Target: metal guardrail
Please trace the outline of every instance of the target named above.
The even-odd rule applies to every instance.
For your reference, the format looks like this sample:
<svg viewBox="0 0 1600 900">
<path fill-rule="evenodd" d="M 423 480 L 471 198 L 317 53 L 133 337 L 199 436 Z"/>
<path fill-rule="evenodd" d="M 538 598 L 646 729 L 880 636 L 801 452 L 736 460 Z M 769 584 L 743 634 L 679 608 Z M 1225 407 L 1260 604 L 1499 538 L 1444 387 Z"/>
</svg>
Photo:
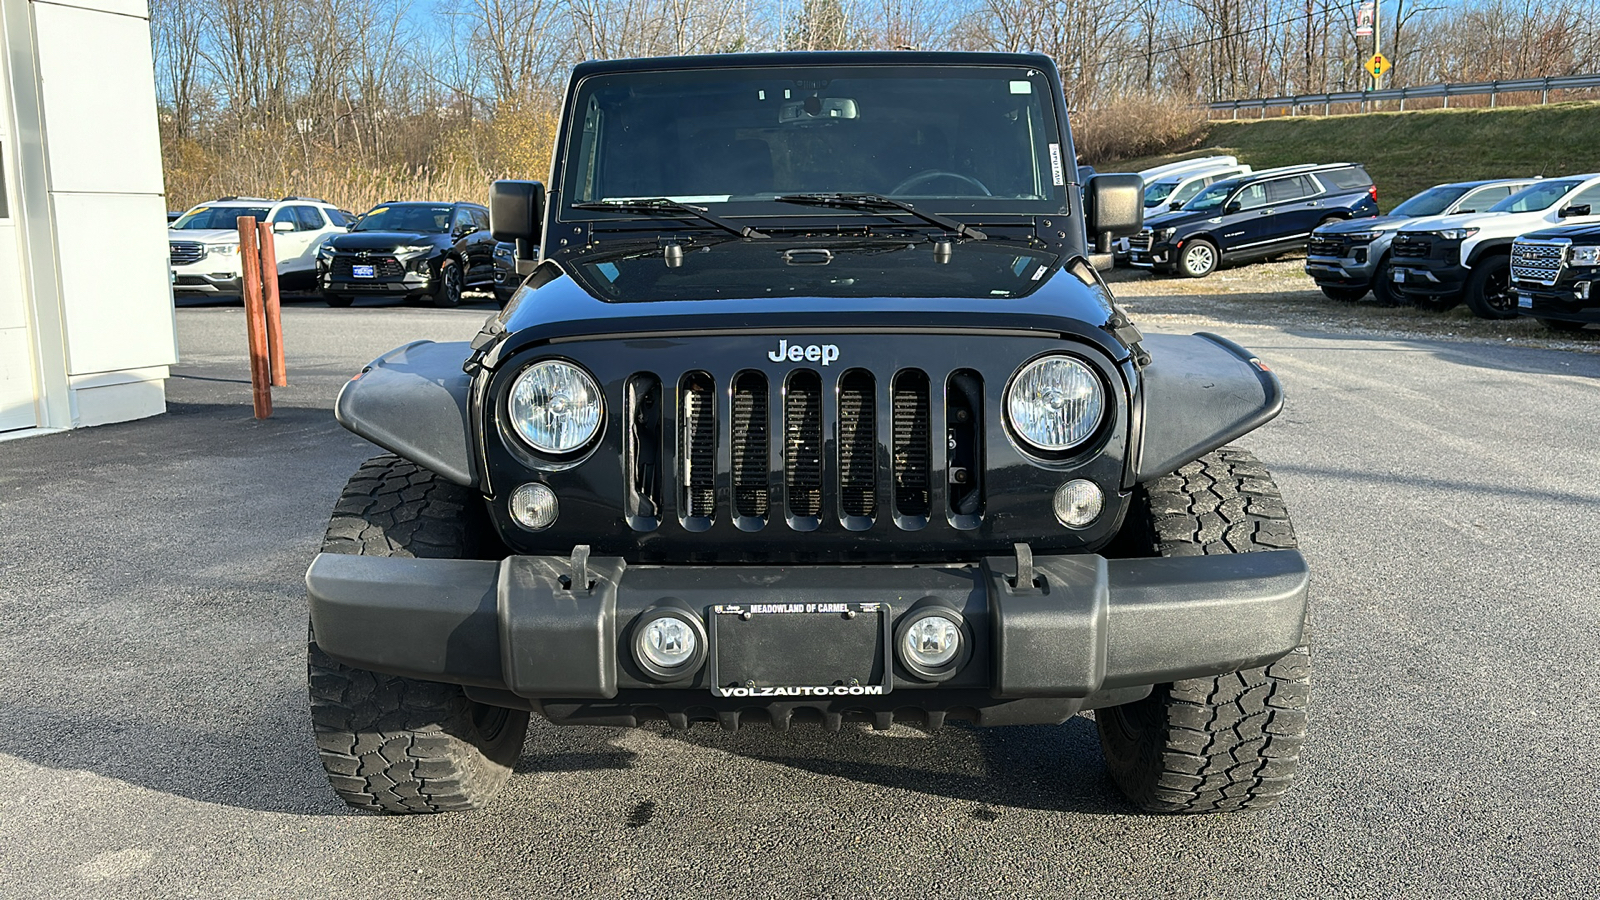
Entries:
<svg viewBox="0 0 1600 900">
<path fill-rule="evenodd" d="M 1263 115 L 1268 108 L 1289 108 L 1291 116 L 1301 107 L 1322 105 L 1324 114 L 1330 114 L 1333 104 L 1364 104 L 1377 101 L 1399 101 L 1402 111 L 1408 99 L 1443 98 L 1445 108 L 1449 107 L 1449 97 L 1488 94 L 1494 107 L 1499 94 L 1540 92 L 1542 104 L 1548 103 L 1549 93 L 1554 90 L 1600 88 L 1600 74 L 1591 74 L 1467 83 L 1448 83 L 1392 89 L 1314 94 L 1211 102 L 1208 106 L 1213 111 L 1231 111 L 1236 120 L 1239 110 L 1260 110 Z"/>
</svg>

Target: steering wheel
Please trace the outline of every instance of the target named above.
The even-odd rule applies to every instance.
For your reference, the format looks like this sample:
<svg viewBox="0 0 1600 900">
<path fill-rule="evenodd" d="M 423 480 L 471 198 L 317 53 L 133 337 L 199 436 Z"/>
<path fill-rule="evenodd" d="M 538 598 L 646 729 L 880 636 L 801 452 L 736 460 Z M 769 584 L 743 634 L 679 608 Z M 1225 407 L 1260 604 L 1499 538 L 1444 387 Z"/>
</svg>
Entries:
<svg viewBox="0 0 1600 900">
<path fill-rule="evenodd" d="M 970 176 L 945 170 L 929 169 L 911 176 L 898 184 L 888 192 L 891 196 L 911 193 L 914 187 L 943 178 L 958 180 L 974 187 L 984 196 L 992 196 L 992 192 L 981 182 Z"/>
</svg>

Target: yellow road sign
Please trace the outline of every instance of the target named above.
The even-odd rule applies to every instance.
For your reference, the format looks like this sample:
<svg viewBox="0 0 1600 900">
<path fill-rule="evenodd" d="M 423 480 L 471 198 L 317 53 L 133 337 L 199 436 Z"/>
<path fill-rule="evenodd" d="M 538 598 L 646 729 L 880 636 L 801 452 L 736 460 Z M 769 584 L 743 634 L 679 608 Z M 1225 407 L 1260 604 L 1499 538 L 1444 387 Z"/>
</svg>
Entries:
<svg viewBox="0 0 1600 900">
<path fill-rule="evenodd" d="M 1364 68 L 1374 77 L 1380 77 L 1388 71 L 1391 67 L 1390 61 L 1380 53 L 1376 53 L 1364 64 Z"/>
</svg>

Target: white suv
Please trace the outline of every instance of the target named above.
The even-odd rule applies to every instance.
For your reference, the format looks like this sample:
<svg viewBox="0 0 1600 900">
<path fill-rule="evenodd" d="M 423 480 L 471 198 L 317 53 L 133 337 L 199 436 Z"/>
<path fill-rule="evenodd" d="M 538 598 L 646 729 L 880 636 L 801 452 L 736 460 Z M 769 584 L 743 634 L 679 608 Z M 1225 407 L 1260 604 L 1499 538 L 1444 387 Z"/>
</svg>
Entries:
<svg viewBox="0 0 1600 900">
<path fill-rule="evenodd" d="M 309 288 L 315 284 L 315 255 L 324 238 L 347 231 L 349 220 L 341 210 L 325 201 L 300 197 L 277 199 L 227 197 L 189 209 L 169 227 L 169 246 L 174 295 L 239 295 L 241 291 L 241 268 L 236 218 L 247 216 L 272 223 L 280 286 L 285 289 Z"/>
<path fill-rule="evenodd" d="M 1476 315 L 1486 318 L 1508 318 L 1516 316 L 1515 296 L 1510 283 L 1510 253 L 1514 240 L 1522 234 L 1560 224 L 1600 223 L 1600 172 L 1540 180 L 1481 212 L 1420 219 L 1408 222 L 1390 243 L 1390 276 L 1392 290 L 1422 309 L 1447 309 L 1465 301 Z"/>
</svg>

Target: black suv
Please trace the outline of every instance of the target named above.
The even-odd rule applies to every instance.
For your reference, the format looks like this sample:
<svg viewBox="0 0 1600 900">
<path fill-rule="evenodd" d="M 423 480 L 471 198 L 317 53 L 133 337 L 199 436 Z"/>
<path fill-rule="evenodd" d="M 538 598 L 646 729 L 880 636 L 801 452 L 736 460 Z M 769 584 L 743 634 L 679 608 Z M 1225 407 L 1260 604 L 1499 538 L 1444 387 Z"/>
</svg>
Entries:
<svg viewBox="0 0 1600 900">
<path fill-rule="evenodd" d="M 1213 183 L 1181 208 L 1147 219 L 1144 229 L 1130 240 L 1130 265 L 1193 277 L 1207 276 L 1221 264 L 1259 260 L 1303 249 L 1313 229 L 1332 222 L 1378 215 L 1376 187 L 1364 169 L 1355 163 L 1286 166 Z"/>
<path fill-rule="evenodd" d="M 1600 250 L 1600 225 L 1587 224 L 1540 230 L 1520 236 L 1514 241 L 1510 255 L 1510 277 L 1518 313 L 1536 318 L 1554 331 L 1578 331 L 1588 324 L 1600 324 Z"/>
<path fill-rule="evenodd" d="M 1291 783 L 1305 732 L 1310 663 L 1303 632 L 1309 571 L 1268 470 L 1233 442 L 1280 412 L 1280 383 L 1256 356 L 1218 335 L 1141 335 L 1088 262 L 1087 230 L 1103 251 L 1142 223 L 1142 178 L 1105 174 L 1080 187 L 1056 65 L 1043 54 L 844 53 L 711 56 L 583 62 L 570 81 L 550 183 L 498 182 L 490 195 L 495 236 L 541 253 L 515 298 L 469 342 L 412 342 L 375 360 L 340 391 L 337 421 L 385 449 L 349 480 L 309 573 L 311 723 L 331 786 L 351 806 L 404 813 L 473 808 L 498 791 L 521 756 L 531 714 L 571 725 L 821 725 L 1059 724 L 1093 707 L 1111 777 L 1145 810 L 1206 813 L 1271 806 Z"/>
<path fill-rule="evenodd" d="M 494 253 L 496 242 L 490 233 L 488 208 L 472 203 L 388 202 L 369 210 L 348 232 L 325 240 L 317 255 L 318 282 L 325 301 L 333 307 L 348 307 L 356 296 L 402 297 L 408 300 L 428 298 L 438 307 L 457 307 L 466 288 L 490 290 L 497 288 Z"/>
</svg>

